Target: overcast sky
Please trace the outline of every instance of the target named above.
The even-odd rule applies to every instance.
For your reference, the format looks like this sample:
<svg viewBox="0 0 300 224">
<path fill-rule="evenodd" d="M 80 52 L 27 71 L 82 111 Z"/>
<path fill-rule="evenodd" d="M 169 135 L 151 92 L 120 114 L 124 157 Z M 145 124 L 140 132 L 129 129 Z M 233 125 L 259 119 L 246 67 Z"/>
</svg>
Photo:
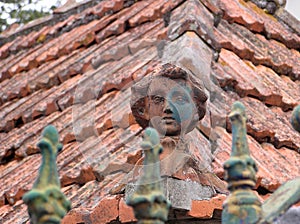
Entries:
<svg viewBox="0 0 300 224">
<path fill-rule="evenodd" d="M 287 0 L 287 2 L 286 9 L 296 17 L 297 17 L 299 21 L 300 19 L 300 0 Z"/>
</svg>

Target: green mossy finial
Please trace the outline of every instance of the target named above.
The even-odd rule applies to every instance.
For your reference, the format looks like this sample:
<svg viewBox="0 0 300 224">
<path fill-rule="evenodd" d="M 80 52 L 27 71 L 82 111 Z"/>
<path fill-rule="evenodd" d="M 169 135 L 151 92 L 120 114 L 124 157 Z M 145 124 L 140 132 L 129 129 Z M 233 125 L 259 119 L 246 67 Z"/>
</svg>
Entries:
<svg viewBox="0 0 300 224">
<path fill-rule="evenodd" d="M 147 128 L 144 133 L 144 139 L 141 145 L 144 151 L 145 158 L 144 159 L 143 174 L 138 181 L 136 190 L 131 197 L 127 200 L 127 204 L 133 207 L 135 215 L 135 217 L 139 220 L 138 223 L 143 224 L 157 224 L 164 223 L 164 221 L 167 221 L 168 213 L 170 207 L 170 203 L 165 197 L 162 190 L 160 172 L 160 164 L 159 155 L 162 151 L 162 145 L 161 147 L 159 136 L 156 130 L 152 128 Z"/>
<path fill-rule="evenodd" d="M 251 157 L 249 151 L 247 139 L 246 122 L 247 119 L 244 105 L 240 102 L 235 102 L 232 107 L 231 113 L 228 115 L 232 125 L 232 150 L 230 159 L 224 163 L 225 175 L 224 179 L 228 182 L 228 188 L 231 193 L 224 203 L 223 206 L 222 221 L 223 223 L 238 224 L 243 223 L 252 224 L 257 223 L 261 216 L 261 203 L 257 197 L 253 192 L 252 189 L 255 185 L 257 168 L 255 161 Z"/>
<path fill-rule="evenodd" d="M 43 224 L 47 223 L 58 224 L 62 221 L 61 220 L 65 215 L 71 208 L 70 202 L 64 195 L 60 190 L 60 183 L 57 169 L 56 160 L 57 153 L 62 149 L 62 145 L 59 142 L 59 138 L 57 130 L 54 126 L 47 126 L 42 133 L 42 137 L 38 144 L 37 144 L 41 151 L 42 155 L 42 163 L 40 167 L 38 176 L 33 186 L 32 190 L 25 194 L 23 198 L 24 203 L 28 205 L 28 212 L 30 216 L 31 223 L 36 224 Z"/>
<path fill-rule="evenodd" d="M 263 215 L 261 220 L 260 220 L 259 224 L 269 223 L 273 223 L 277 218 L 285 212 L 293 205 L 300 201 L 300 178 L 298 177 L 283 184 L 264 202 L 262 206 L 263 211 Z M 291 118 L 291 123 L 294 129 L 300 132 L 300 104 L 294 108 Z"/>
<path fill-rule="evenodd" d="M 234 156 L 244 156 L 249 155 L 249 151 L 248 146 L 246 134 L 246 120 L 247 122 L 246 111 L 245 107 L 241 102 L 237 101 L 233 104 L 231 112 L 229 115 L 229 118 L 231 122 L 232 126 L 232 139 L 233 137 L 232 144 L 232 150 L 231 155 Z"/>
</svg>

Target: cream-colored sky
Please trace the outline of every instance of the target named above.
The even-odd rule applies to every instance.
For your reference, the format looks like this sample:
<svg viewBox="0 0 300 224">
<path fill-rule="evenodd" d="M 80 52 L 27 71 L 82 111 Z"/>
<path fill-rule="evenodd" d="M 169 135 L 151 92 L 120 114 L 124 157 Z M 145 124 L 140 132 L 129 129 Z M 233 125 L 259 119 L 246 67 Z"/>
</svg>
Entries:
<svg viewBox="0 0 300 224">
<path fill-rule="evenodd" d="M 300 20 L 300 0 L 287 0 L 287 2 L 286 9 L 292 14 L 299 20 Z"/>
</svg>

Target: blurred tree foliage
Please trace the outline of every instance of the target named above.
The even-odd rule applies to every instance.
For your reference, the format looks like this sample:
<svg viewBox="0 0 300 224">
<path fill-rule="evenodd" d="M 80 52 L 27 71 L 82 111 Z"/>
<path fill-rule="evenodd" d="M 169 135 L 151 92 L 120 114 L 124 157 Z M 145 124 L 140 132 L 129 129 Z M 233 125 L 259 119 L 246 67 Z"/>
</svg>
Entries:
<svg viewBox="0 0 300 224">
<path fill-rule="evenodd" d="M 0 32 L 1 32 L 6 29 L 9 25 L 13 23 L 24 24 L 30 21 L 50 14 L 52 10 L 56 8 L 56 6 L 61 2 L 59 1 L 48 1 L 48 7 L 40 8 L 42 7 L 34 7 L 40 2 L 45 0 L 0 0 Z"/>
</svg>

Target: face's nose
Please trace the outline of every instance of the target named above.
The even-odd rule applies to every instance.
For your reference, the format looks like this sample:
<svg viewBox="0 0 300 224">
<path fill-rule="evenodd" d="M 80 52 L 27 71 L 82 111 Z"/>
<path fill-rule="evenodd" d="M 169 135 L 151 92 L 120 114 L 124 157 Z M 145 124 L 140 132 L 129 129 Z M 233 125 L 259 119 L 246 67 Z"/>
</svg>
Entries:
<svg viewBox="0 0 300 224">
<path fill-rule="evenodd" d="M 168 101 L 170 100 L 166 100 L 164 106 L 163 111 L 164 113 L 169 114 L 173 113 L 170 102 Z"/>
</svg>

